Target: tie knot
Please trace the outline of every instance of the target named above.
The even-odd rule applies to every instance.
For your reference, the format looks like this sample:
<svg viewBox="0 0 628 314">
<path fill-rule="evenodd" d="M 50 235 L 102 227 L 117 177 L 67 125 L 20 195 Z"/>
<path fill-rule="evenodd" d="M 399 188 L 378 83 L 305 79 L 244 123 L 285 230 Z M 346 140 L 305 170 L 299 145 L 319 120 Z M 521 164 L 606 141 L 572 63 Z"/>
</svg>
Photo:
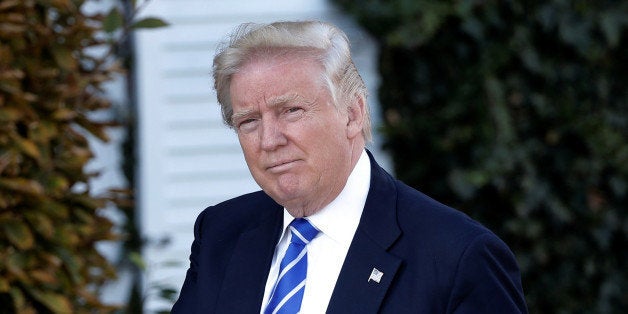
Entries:
<svg viewBox="0 0 628 314">
<path fill-rule="evenodd" d="M 293 243 L 304 245 L 308 244 L 318 233 L 320 231 L 314 227 L 308 220 L 301 218 L 295 218 L 289 226 L 292 234 L 291 241 Z"/>
</svg>

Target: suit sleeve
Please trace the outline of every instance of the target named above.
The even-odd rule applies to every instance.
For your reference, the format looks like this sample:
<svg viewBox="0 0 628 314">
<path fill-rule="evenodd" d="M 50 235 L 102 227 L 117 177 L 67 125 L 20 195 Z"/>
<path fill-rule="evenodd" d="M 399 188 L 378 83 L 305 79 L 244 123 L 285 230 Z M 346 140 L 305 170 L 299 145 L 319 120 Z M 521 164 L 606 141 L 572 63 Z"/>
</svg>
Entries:
<svg viewBox="0 0 628 314">
<path fill-rule="evenodd" d="M 507 314 L 512 313 L 527 313 L 521 282 L 520 273 L 514 256 L 505 243 L 491 233 L 485 233 L 476 237 L 465 250 L 459 262 L 452 292 L 449 301 L 447 312 L 456 314 L 489 313 Z"/>
<path fill-rule="evenodd" d="M 178 299 L 174 305 L 171 311 L 172 314 L 183 313 L 191 313 L 195 312 L 196 304 L 198 300 L 197 291 L 198 293 L 197 280 L 198 256 L 201 244 L 201 230 L 206 211 L 202 211 L 197 218 L 194 227 L 194 240 L 191 247 L 190 264 Z"/>
</svg>

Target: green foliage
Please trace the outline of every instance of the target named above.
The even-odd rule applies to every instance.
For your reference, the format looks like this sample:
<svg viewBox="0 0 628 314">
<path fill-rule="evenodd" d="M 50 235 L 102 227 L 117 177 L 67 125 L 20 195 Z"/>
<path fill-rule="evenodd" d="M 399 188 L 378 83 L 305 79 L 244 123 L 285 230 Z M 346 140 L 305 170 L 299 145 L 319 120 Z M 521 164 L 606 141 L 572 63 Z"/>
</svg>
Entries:
<svg viewBox="0 0 628 314">
<path fill-rule="evenodd" d="M 628 131 L 628 1 L 451 1 L 429 0 L 363 1 L 335 0 L 356 15 L 359 22 L 377 38 L 381 46 L 380 69 L 382 80 L 379 95 L 385 119 L 383 131 L 399 177 L 411 185 L 449 204 L 465 211 L 497 232 L 514 250 L 522 269 L 524 288 L 531 313 L 621 313 L 628 305 Z"/>
<path fill-rule="evenodd" d="M 103 21 L 102 29 L 110 35 L 117 31 L 122 31 L 123 34 L 128 34 L 130 30 L 139 29 L 161 28 L 170 25 L 165 21 L 156 17 L 145 17 L 139 20 L 136 19 L 137 14 L 147 5 L 150 3 L 150 0 L 143 1 L 138 7 L 136 1 L 122 0 L 119 1 L 129 4 L 132 8 L 128 11 L 123 9 L 125 7 L 113 6 L 105 17 Z M 116 43 L 121 40 L 112 36 Z"/>
<path fill-rule="evenodd" d="M 135 21 L 138 10 L 133 0 L 131 14 L 122 15 L 122 6 L 116 6 L 105 16 L 99 13 L 89 14 L 82 8 L 87 0 L 3 0 L 0 4 L 0 259 L 0 313 L 74 313 L 111 312 L 115 309 L 100 302 L 96 289 L 106 281 L 115 277 L 115 270 L 94 247 L 97 242 L 116 239 L 111 222 L 99 212 L 110 201 L 122 208 L 130 208 L 128 190 L 112 190 L 110 195 L 95 196 L 90 193 L 89 180 L 98 174 L 85 172 L 85 166 L 93 157 L 88 137 L 108 141 L 106 130 L 113 122 L 93 119 L 94 114 L 109 107 L 109 101 L 104 98 L 102 86 L 122 71 L 116 61 L 129 30 L 140 28 L 152 28 L 167 25 L 163 21 L 153 18 Z"/>
<path fill-rule="evenodd" d="M 95 242 L 114 239 L 111 222 L 99 214 L 99 209 L 104 207 L 110 199 L 90 195 L 88 180 L 97 174 L 84 173 L 85 166 L 93 157 L 86 135 L 90 134 L 102 140 L 107 140 L 105 129 L 109 123 L 90 119 L 90 114 L 109 107 L 108 101 L 101 96 L 101 85 L 111 79 L 116 68 L 105 60 L 86 53 L 87 48 L 99 47 L 101 43 L 95 36 L 100 21 L 99 17 L 83 15 L 80 11 L 81 1 L 26 1 L 3 1 L 0 8 L 0 139 L 0 261 L 0 300 L 2 313 L 84 313 L 110 309 L 98 300 L 94 288 L 115 276 L 114 268 L 94 249 Z"/>
</svg>

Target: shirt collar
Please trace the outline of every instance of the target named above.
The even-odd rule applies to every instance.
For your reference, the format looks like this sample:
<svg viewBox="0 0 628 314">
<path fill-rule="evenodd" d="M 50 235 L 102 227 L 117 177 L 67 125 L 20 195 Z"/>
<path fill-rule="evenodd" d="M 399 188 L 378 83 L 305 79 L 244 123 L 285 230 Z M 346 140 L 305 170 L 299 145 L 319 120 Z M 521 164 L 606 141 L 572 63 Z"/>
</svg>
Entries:
<svg viewBox="0 0 628 314">
<path fill-rule="evenodd" d="M 350 246 L 352 240 L 360 220 L 370 186 L 370 174 L 371 170 L 369 157 L 364 149 L 356 165 L 348 178 L 344 188 L 336 198 L 321 210 L 306 218 L 323 233 L 346 248 Z M 284 207 L 284 233 L 290 222 L 294 219 Z"/>
</svg>

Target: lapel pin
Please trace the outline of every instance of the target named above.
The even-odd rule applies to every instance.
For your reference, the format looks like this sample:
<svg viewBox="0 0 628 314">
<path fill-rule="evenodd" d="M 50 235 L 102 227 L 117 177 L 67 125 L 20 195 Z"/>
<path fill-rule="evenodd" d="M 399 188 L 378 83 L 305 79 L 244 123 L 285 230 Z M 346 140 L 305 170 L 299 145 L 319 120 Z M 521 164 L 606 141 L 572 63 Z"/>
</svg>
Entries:
<svg viewBox="0 0 628 314">
<path fill-rule="evenodd" d="M 374 267 L 371 273 L 367 282 L 369 282 L 372 280 L 376 282 L 376 283 L 380 283 L 381 279 L 384 274 L 384 273 L 375 268 Z"/>
</svg>

